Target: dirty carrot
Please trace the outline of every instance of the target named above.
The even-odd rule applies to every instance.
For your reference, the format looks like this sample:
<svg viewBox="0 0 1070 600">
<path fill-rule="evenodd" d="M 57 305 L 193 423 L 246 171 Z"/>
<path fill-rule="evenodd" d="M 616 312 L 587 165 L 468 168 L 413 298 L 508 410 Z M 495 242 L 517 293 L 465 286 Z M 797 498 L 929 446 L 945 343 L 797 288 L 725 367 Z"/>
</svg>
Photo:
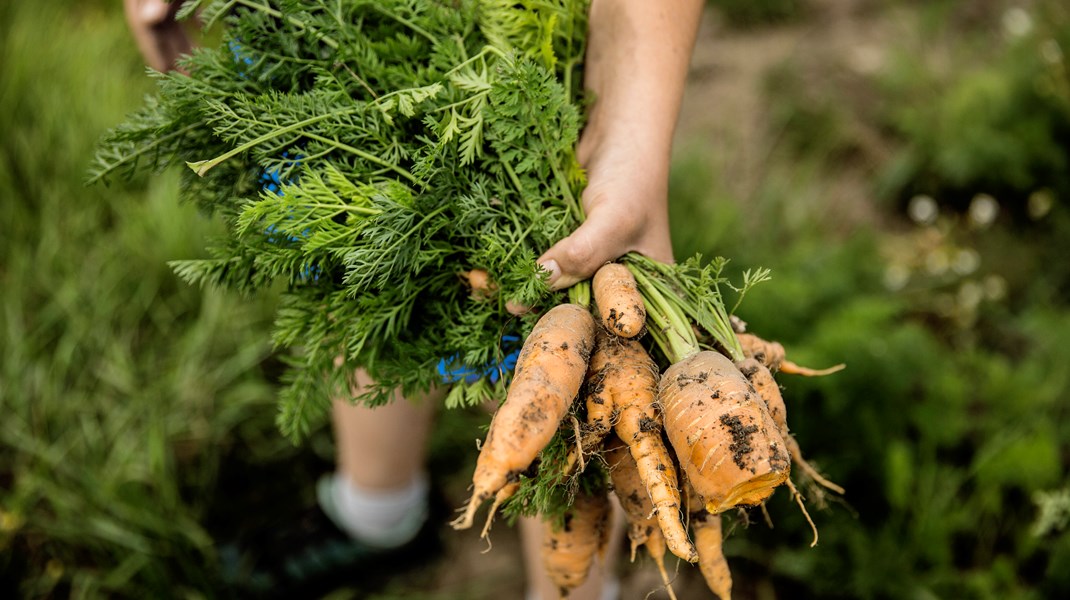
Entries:
<svg viewBox="0 0 1070 600">
<path fill-rule="evenodd" d="M 609 503 L 606 493 L 590 494 L 580 492 L 565 513 L 559 528 L 553 519 L 543 519 L 542 561 L 547 574 L 558 589 L 562 598 L 567 597 L 570 591 L 582 584 L 586 579 L 595 556 L 604 552 L 609 533 Z"/>
<path fill-rule="evenodd" d="M 717 514 L 737 505 L 755 505 L 763 501 L 789 477 L 790 461 L 786 445 L 766 407 L 752 386 L 729 359 L 716 352 L 702 351 L 693 354 L 668 368 L 661 379 L 659 399 L 664 412 L 664 425 L 670 441 L 689 480 L 703 500 L 708 511 Z"/>
<path fill-rule="evenodd" d="M 740 371 L 751 383 L 766 405 L 786 444 L 793 463 L 809 476 L 821 485 L 840 494 L 844 494 L 844 488 L 826 479 L 803 457 L 800 446 L 788 429 L 786 417 L 786 406 L 779 388 L 770 370 L 756 358 L 749 358 L 737 364 Z"/>
<path fill-rule="evenodd" d="M 462 273 L 469 289 L 471 298 L 478 300 L 489 298 L 496 291 L 497 287 L 491 279 L 487 271 L 482 269 L 475 268 Z"/>
<path fill-rule="evenodd" d="M 772 372 L 781 372 L 806 376 L 822 376 L 834 373 L 844 369 L 845 365 L 841 363 L 825 369 L 814 369 L 798 365 L 793 362 L 786 360 L 786 352 L 782 344 L 778 342 L 765 340 L 753 334 L 739 333 L 737 337 L 743 350 L 744 356 L 756 359 L 767 367 Z"/>
<path fill-rule="evenodd" d="M 593 276 L 592 287 L 595 301 L 605 327 L 617 335 L 626 338 L 634 338 L 643 331 L 646 321 L 646 309 L 634 277 L 626 266 L 618 263 L 606 263 Z"/>
<path fill-rule="evenodd" d="M 542 449 L 548 444 L 577 394 L 587 369 L 587 364 L 594 342 L 595 322 L 588 310 L 573 304 L 562 304 L 554 307 L 541 317 L 522 347 L 506 400 L 493 417 L 486 439 L 481 448 L 473 478 L 473 493 L 464 513 L 452 524 L 457 530 L 471 527 L 475 513 L 482 502 L 516 480 L 521 472 L 528 468 Z"/>
<path fill-rule="evenodd" d="M 602 369 L 601 392 L 604 402 L 612 407 L 613 428 L 617 435 L 628 447 L 638 467 L 638 473 L 650 497 L 670 551 L 686 561 L 693 562 L 697 557 L 681 520 L 681 503 L 675 465 L 670 454 L 661 437 L 661 420 L 657 405 L 658 372 L 656 365 L 639 342 L 606 334 L 598 338 L 602 343 L 596 353 L 604 356 L 605 365 Z"/>
<path fill-rule="evenodd" d="M 605 451 L 603 455 L 609 468 L 613 491 L 620 502 L 629 526 L 628 534 L 631 545 L 631 559 L 634 563 L 637 548 L 641 545 L 645 545 L 661 576 L 667 593 L 672 600 L 676 599 L 664 562 L 666 551 L 666 543 L 658 522 L 653 516 L 654 508 L 644 485 L 639 476 L 638 468 L 627 447 L 620 439 L 614 437 L 606 443 Z"/>
<path fill-rule="evenodd" d="M 696 492 L 688 484 L 690 523 L 699 555 L 698 566 L 710 590 L 721 600 L 731 600 L 732 578 L 728 564 L 723 552 L 722 515 L 712 514 L 704 509 Z"/>
<path fill-rule="evenodd" d="M 590 359 L 586 379 L 587 439 L 584 444 L 586 451 L 600 445 L 601 441 L 611 430 L 615 421 L 619 418 L 619 409 L 615 406 L 612 385 L 607 391 L 606 380 L 608 374 L 619 370 L 619 365 L 614 365 L 612 353 L 609 347 L 612 337 L 604 328 L 598 327 L 596 333 L 596 343 Z"/>
</svg>

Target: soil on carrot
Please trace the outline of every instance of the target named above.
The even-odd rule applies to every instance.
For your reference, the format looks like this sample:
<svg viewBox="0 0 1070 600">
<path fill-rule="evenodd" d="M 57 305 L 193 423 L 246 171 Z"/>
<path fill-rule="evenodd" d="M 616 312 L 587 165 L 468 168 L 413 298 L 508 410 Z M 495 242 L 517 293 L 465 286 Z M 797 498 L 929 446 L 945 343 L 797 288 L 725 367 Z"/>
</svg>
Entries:
<svg viewBox="0 0 1070 600">
<path fill-rule="evenodd" d="M 733 455 L 733 460 L 740 469 L 748 469 L 746 458 L 754 449 L 750 442 L 751 436 L 755 433 L 759 431 L 759 426 L 753 424 L 748 426 L 744 425 L 738 416 L 731 416 L 726 414 L 721 416 L 720 420 L 721 424 L 731 435 L 733 441 L 729 448 Z M 751 472 L 755 469 L 750 468 Z"/>
</svg>

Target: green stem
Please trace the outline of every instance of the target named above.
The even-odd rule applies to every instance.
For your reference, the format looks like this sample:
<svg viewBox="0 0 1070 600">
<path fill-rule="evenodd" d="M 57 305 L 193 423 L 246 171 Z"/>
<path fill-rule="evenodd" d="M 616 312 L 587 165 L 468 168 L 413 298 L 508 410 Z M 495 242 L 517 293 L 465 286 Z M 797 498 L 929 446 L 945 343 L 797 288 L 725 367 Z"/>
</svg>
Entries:
<svg viewBox="0 0 1070 600">
<path fill-rule="evenodd" d="M 325 143 L 332 145 L 339 149 L 351 153 L 372 163 L 379 165 L 396 173 L 404 177 L 414 184 L 419 184 L 421 183 L 413 174 L 397 165 L 385 161 L 374 155 L 338 141 L 334 139 L 307 132 L 301 132 L 300 135 Z"/>
<path fill-rule="evenodd" d="M 237 3 L 252 9 L 257 10 L 276 18 L 281 18 L 303 31 L 308 31 L 313 33 L 321 42 L 335 50 L 339 49 L 339 43 L 331 37 L 325 34 L 321 34 L 304 22 L 290 15 L 284 15 L 281 11 L 274 9 L 269 6 L 257 3 L 250 0 L 235 0 Z"/>
<path fill-rule="evenodd" d="M 478 53 L 456 65 L 444 74 L 446 78 L 467 66 L 471 63 L 484 57 L 489 54 L 494 54 L 499 58 L 505 60 L 509 58 L 506 53 L 495 47 L 487 45 L 483 47 Z"/>
<path fill-rule="evenodd" d="M 370 216 L 380 215 L 382 211 L 378 209 L 347 204 L 342 207 L 333 204 L 313 203 L 302 203 L 298 205 L 303 208 L 311 208 L 334 209 L 337 211 L 336 215 L 345 212 Z"/>
<path fill-rule="evenodd" d="M 502 160 L 501 163 L 511 181 L 516 189 L 518 194 L 523 198 L 523 188 L 518 176 L 509 162 Z"/>
<path fill-rule="evenodd" d="M 719 279 L 712 282 L 713 289 L 698 290 L 698 286 L 707 284 L 701 284 L 686 273 L 682 273 L 671 265 L 658 262 L 632 252 L 623 260 L 637 277 L 650 273 L 656 276 L 648 280 L 666 297 L 672 299 L 676 312 L 684 322 L 693 322 L 698 329 L 710 335 L 734 361 L 743 360 L 742 348 L 731 327 L 730 321 L 717 287 Z"/>
<path fill-rule="evenodd" d="M 89 179 L 87 183 L 92 184 L 100 181 L 124 164 L 131 162 L 146 154 L 155 148 L 169 141 L 173 138 L 181 136 L 195 129 L 200 123 L 193 123 L 176 131 L 156 138 L 150 143 L 140 147 L 136 152 L 122 156 L 119 160 L 111 164 L 105 165 L 104 169 Z"/>
<path fill-rule="evenodd" d="M 591 302 L 591 289 L 589 280 L 585 280 L 575 284 L 568 289 L 569 302 L 589 309 Z"/>
<path fill-rule="evenodd" d="M 632 273 L 646 305 L 647 316 L 658 328 L 661 339 L 659 346 L 670 362 L 675 363 L 699 350 L 699 345 L 688 320 L 679 307 L 672 299 L 674 295 L 666 286 L 660 285 L 637 264 L 630 262 L 626 265 Z M 659 335 L 654 338 L 658 341 Z"/>
<path fill-rule="evenodd" d="M 227 152 L 214 158 L 206 160 L 186 163 L 194 172 L 203 177 L 208 171 L 235 156 L 265 142 L 315 123 L 340 115 L 353 113 L 362 109 L 361 105 L 318 115 L 266 133 Z"/>
<path fill-rule="evenodd" d="M 388 17 L 407 27 L 416 33 L 427 39 L 433 47 L 437 42 L 437 38 L 427 31 L 423 29 L 414 23 L 395 14 L 379 7 L 376 2 L 372 2 L 371 5 L 375 10 Z"/>
</svg>

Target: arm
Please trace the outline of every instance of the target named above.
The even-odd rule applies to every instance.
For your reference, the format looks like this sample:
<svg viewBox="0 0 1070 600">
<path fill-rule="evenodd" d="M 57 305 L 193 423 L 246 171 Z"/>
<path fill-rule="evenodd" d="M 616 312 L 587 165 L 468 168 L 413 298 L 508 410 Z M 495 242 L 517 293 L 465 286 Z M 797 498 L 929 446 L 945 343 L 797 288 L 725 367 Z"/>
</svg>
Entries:
<svg viewBox="0 0 1070 600">
<path fill-rule="evenodd" d="M 595 98 L 588 122 L 577 147 L 577 158 L 587 171 L 589 181 L 582 200 L 588 219 L 574 233 L 551 247 L 538 261 L 551 273 L 550 282 L 553 289 L 562 289 L 591 276 L 600 265 L 633 251 L 670 263 L 673 259 L 669 230 L 667 198 L 671 144 L 703 4 L 702 0 L 594 0 L 591 4 L 585 86 Z"/>
</svg>

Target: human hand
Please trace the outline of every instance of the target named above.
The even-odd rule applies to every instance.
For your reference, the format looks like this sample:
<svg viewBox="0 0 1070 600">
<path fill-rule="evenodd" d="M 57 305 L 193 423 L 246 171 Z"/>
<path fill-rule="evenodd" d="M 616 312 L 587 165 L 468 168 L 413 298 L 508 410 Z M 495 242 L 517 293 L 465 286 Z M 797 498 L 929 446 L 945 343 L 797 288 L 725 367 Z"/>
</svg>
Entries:
<svg viewBox="0 0 1070 600">
<path fill-rule="evenodd" d="M 582 198 L 587 219 L 578 229 L 545 252 L 537 261 L 550 273 L 549 282 L 552 289 L 563 289 L 592 276 L 601 265 L 634 251 L 656 260 L 670 263 L 673 259 L 669 230 L 667 198 L 671 145 L 703 2 L 699 0 L 679 0 L 664 3 L 645 0 L 596 0 L 591 4 L 584 84 L 595 100 L 577 150 L 577 158 L 587 172 L 588 184 Z"/>
<path fill-rule="evenodd" d="M 175 20 L 175 15 L 182 3 L 178 0 L 124 0 L 124 9 L 129 27 L 147 65 L 158 71 L 167 71 L 175 68 L 179 56 L 190 53 L 192 45 L 182 25 Z"/>
<path fill-rule="evenodd" d="M 591 277 L 599 267 L 630 252 L 636 252 L 662 262 L 672 262 L 673 255 L 670 237 L 667 201 L 669 160 L 667 152 L 651 151 L 635 143 L 625 121 L 614 121 L 625 124 L 604 135 L 600 129 L 588 128 L 581 139 L 577 151 L 577 157 L 587 172 L 588 184 L 581 197 L 587 219 L 572 234 L 561 240 L 543 254 L 537 261 L 550 273 L 549 282 L 552 289 L 563 289 Z"/>
</svg>

